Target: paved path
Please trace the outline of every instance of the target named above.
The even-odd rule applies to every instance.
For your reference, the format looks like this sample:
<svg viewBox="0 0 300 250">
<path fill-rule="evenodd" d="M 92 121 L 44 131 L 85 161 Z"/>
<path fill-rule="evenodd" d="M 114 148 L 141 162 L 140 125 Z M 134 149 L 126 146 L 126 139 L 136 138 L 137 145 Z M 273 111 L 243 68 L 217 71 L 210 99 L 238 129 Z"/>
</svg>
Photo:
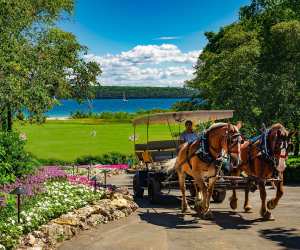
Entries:
<svg viewBox="0 0 300 250">
<path fill-rule="evenodd" d="M 59 250 L 81 250 L 85 249 L 94 250 L 125 250 L 130 249 L 143 250 L 164 250 L 168 249 L 172 250 L 193 249 L 215 249 L 220 250 L 228 249 L 232 250 L 237 249 L 245 249 L 249 250 L 254 249 L 300 249 L 300 187 L 286 187 L 286 192 L 279 205 L 272 213 L 277 220 L 265 222 L 259 219 L 259 208 L 260 204 L 259 191 L 249 195 L 252 202 L 253 209 L 253 213 L 244 213 L 242 210 L 242 193 L 238 193 L 239 198 L 239 209 L 235 212 L 229 209 L 228 199 L 229 195 L 227 195 L 226 200 L 221 204 L 212 204 L 212 208 L 214 215 L 214 221 L 201 220 L 192 213 L 181 217 L 179 209 L 180 203 L 179 198 L 167 197 L 162 205 L 158 206 L 150 205 L 146 199 L 136 201 L 141 206 L 136 213 L 127 218 L 104 225 L 99 225 L 94 229 L 83 232 L 71 240 L 65 242 L 60 246 Z M 112 184 L 131 185 L 131 176 L 127 175 L 115 176 L 109 180 Z M 268 195 L 274 195 L 274 190 L 268 190 Z"/>
</svg>

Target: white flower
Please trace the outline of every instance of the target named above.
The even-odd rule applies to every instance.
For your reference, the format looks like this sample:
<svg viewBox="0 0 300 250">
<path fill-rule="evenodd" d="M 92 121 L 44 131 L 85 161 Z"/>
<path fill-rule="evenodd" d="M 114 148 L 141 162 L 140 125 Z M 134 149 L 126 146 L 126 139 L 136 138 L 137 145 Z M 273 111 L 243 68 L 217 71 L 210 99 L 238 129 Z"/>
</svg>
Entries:
<svg viewBox="0 0 300 250">
<path fill-rule="evenodd" d="M 23 141 L 27 140 L 27 137 L 25 133 L 21 133 L 19 136 L 19 139 Z"/>
</svg>

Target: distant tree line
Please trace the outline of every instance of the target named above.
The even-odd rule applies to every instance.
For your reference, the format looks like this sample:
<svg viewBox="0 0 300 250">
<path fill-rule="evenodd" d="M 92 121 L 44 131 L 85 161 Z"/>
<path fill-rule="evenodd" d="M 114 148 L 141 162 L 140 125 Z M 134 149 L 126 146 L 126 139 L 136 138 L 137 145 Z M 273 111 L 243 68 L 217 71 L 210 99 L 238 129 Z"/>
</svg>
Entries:
<svg viewBox="0 0 300 250">
<path fill-rule="evenodd" d="M 127 99 L 138 98 L 189 98 L 195 95 L 195 91 L 189 88 L 171 87 L 142 87 L 122 86 L 96 86 L 95 89 L 95 98 L 119 99 L 123 97 L 124 94 Z"/>
</svg>

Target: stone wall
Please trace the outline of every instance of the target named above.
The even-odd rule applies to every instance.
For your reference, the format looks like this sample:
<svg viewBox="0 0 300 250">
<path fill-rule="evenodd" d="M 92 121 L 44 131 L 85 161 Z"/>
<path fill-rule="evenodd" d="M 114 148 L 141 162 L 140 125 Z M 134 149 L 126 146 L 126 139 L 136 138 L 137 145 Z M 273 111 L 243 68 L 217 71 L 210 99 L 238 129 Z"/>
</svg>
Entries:
<svg viewBox="0 0 300 250">
<path fill-rule="evenodd" d="M 132 196 L 127 193 L 129 192 L 120 192 L 116 191 L 114 192 L 107 193 L 106 198 L 98 201 L 85 207 L 78 209 L 63 215 L 51 221 L 47 224 L 42 226 L 37 230 L 30 233 L 22 237 L 18 249 L 56 249 L 60 242 L 70 239 L 82 230 L 87 230 L 99 224 L 103 224 L 128 216 L 138 208 L 137 204 L 134 202 Z"/>
</svg>

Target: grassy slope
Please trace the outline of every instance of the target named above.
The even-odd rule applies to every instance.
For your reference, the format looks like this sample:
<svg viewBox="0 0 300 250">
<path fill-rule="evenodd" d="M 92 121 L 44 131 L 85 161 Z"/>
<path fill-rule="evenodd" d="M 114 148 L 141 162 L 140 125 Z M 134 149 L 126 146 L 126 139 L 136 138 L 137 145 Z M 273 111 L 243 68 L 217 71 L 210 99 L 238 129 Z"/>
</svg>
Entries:
<svg viewBox="0 0 300 250">
<path fill-rule="evenodd" d="M 131 124 L 127 123 L 105 123 L 98 120 L 86 119 L 80 119 L 82 120 L 62 121 L 48 121 L 44 125 L 28 124 L 22 125 L 16 123 L 16 127 L 19 131 L 27 133 L 27 150 L 40 158 L 48 159 L 52 158 L 64 160 L 71 160 L 84 155 L 97 155 L 109 152 L 133 153 L 133 143 L 128 139 L 133 133 L 133 128 Z M 150 140 L 170 139 L 170 133 L 167 125 L 151 125 L 149 131 Z M 141 143 L 145 142 L 146 138 L 146 126 L 138 126 L 137 128 L 138 142 Z M 94 137 L 91 135 L 92 131 L 96 131 L 96 136 Z"/>
</svg>

